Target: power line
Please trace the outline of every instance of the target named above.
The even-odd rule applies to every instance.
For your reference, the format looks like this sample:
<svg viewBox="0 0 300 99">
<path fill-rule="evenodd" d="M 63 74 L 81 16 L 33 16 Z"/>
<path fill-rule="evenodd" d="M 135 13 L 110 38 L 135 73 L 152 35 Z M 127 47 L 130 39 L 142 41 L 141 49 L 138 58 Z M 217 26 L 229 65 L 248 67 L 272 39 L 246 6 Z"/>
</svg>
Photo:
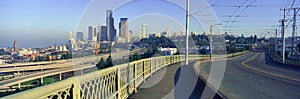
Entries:
<svg viewBox="0 0 300 99">
<path fill-rule="evenodd" d="M 225 27 L 226 25 L 225 31 L 227 31 L 227 28 L 228 24 L 232 17 L 233 16 L 237 13 L 240 8 L 246 4 L 249 0 L 246 0 L 239 6 L 238 7 L 232 14 L 231 17 L 229 17 L 227 21 Z"/>
<path fill-rule="evenodd" d="M 238 16 L 239 16 L 245 11 L 247 11 L 245 10 L 257 1 L 255 0 L 254 0 L 240 12 Z M 236 21 L 238 17 L 235 17 L 233 21 Z M 231 22 L 231 24 L 232 26 L 234 22 Z"/>
</svg>

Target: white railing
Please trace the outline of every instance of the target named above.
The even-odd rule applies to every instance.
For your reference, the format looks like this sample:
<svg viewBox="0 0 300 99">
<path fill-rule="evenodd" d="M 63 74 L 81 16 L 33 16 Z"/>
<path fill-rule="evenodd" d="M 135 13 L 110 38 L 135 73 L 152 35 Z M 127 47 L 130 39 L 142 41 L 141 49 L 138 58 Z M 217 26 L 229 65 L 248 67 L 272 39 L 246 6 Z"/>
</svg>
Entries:
<svg viewBox="0 0 300 99">
<path fill-rule="evenodd" d="M 124 99 L 129 97 L 133 92 L 137 92 L 138 86 L 142 84 L 146 79 L 156 72 L 162 68 L 185 60 L 183 55 L 176 55 L 174 56 L 163 56 L 145 59 L 140 60 L 124 64 L 119 65 L 94 72 L 79 76 L 60 81 L 55 83 L 40 87 L 34 89 L 4 97 L 4 99 L 34 99 L 38 98 L 59 99 L 71 99 L 69 98 L 76 99 Z M 209 59 L 209 55 L 190 55 L 189 60 Z M 228 54 L 222 56 L 226 56 L 224 57 L 232 56 L 232 54 Z M 240 55 L 246 53 L 244 52 L 234 55 Z"/>
</svg>

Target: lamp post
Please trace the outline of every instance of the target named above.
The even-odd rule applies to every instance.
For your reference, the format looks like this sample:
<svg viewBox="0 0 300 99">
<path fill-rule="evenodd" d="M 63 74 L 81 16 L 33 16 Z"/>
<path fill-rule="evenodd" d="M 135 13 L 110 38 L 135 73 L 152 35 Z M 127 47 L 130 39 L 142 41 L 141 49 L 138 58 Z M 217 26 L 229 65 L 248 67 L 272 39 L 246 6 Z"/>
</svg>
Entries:
<svg viewBox="0 0 300 99">
<path fill-rule="evenodd" d="M 210 59 L 212 59 L 212 35 L 213 27 L 217 25 L 223 25 L 220 23 L 212 25 L 210 27 L 210 49 L 209 47 L 210 51 Z"/>
<path fill-rule="evenodd" d="M 185 64 L 187 67 L 188 63 L 188 38 L 189 26 L 188 28 L 189 24 L 189 0 L 186 0 L 186 38 L 185 43 L 186 41 L 185 55 Z"/>
</svg>

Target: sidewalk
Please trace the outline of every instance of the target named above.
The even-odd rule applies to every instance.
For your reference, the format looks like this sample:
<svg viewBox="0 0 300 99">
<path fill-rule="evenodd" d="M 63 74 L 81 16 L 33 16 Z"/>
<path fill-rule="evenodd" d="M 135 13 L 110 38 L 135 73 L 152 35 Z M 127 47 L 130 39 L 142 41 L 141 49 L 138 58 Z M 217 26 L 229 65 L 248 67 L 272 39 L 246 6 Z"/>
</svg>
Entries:
<svg viewBox="0 0 300 99">
<path fill-rule="evenodd" d="M 163 98 L 168 99 L 183 99 L 192 98 L 192 99 L 196 98 L 200 98 L 204 89 L 206 85 L 198 76 L 193 69 L 193 66 L 196 61 L 192 61 L 194 62 L 190 62 L 189 66 L 183 66 L 183 63 L 180 63 L 169 66 L 161 70 L 156 73 L 141 85 L 137 93 L 130 97 L 130 99 L 159 99 Z M 209 97 L 212 98 L 221 98 L 221 97 L 217 95 L 214 97 Z M 214 94 L 213 90 L 209 90 L 213 93 Z M 206 96 L 204 95 L 207 99 L 208 98 L 206 94 Z"/>
</svg>

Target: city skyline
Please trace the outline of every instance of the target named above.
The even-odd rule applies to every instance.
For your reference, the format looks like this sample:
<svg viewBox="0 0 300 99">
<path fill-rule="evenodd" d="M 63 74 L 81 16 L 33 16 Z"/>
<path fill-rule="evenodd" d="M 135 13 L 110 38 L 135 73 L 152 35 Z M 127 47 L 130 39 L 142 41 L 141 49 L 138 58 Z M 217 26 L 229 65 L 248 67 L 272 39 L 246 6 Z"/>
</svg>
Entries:
<svg viewBox="0 0 300 99">
<path fill-rule="evenodd" d="M 12 42 L 15 40 L 19 41 L 20 48 L 29 47 L 42 47 L 50 45 L 67 43 L 68 33 L 71 29 L 75 33 L 79 31 L 83 32 L 85 38 L 87 34 L 86 24 L 82 24 L 82 27 L 76 25 L 80 19 L 80 18 L 92 1 L 86 0 L 80 0 L 75 2 L 67 0 L 57 1 L 50 1 L 40 2 L 35 0 L 29 1 L 17 1 L 4 0 L 0 2 L 1 8 L 0 12 L 5 13 L 0 19 L 2 23 L 0 25 L 1 26 L 0 30 L 1 34 L 0 47 L 10 47 Z M 282 9 L 282 1 L 276 1 L 268 2 L 268 0 L 264 1 L 256 1 L 253 5 L 257 7 L 248 7 L 244 12 L 242 7 L 236 13 L 236 15 L 232 14 L 238 9 L 235 7 L 243 3 L 242 1 L 227 1 L 211 0 L 207 2 L 212 5 L 212 8 L 215 12 L 217 16 L 224 25 L 229 24 L 226 29 L 234 32 L 228 32 L 235 35 L 243 34 L 246 36 L 257 34 L 260 38 L 262 33 L 272 25 L 279 25 L 277 21 L 282 15 L 281 7 Z M 142 6 L 149 12 L 153 11 L 162 12 L 166 11 L 157 11 L 157 9 L 161 9 L 161 7 L 150 9 L 152 5 L 163 5 L 169 8 L 169 14 L 175 16 L 174 18 L 181 26 L 184 22 L 184 15 L 179 15 L 180 13 L 184 13 L 184 9 L 178 7 L 173 4 L 169 4 L 165 1 L 155 1 L 139 0 L 125 5 L 117 9 L 113 8 L 115 20 L 124 17 L 129 18 L 129 23 L 140 17 L 141 20 L 149 18 L 141 16 L 135 17 L 132 17 L 140 12 L 128 11 L 125 9 L 132 9 L 140 7 L 144 4 L 149 3 L 149 6 Z M 105 17 L 104 13 L 96 13 L 100 11 L 91 11 L 95 12 L 94 16 L 90 18 L 98 17 L 98 20 L 94 20 L 95 22 L 86 21 L 91 23 L 88 25 L 99 26 L 105 24 L 105 21 L 100 17 Z M 181 30 L 176 30 L 171 27 L 167 27 L 159 28 L 151 26 L 148 22 L 143 22 L 142 24 L 149 24 L 149 32 L 162 32 L 166 28 L 170 28 L 171 31 L 179 31 Z M 140 27 L 141 24 L 133 24 L 128 27 Z M 132 33 L 137 33 L 139 29 L 134 29 L 128 28 L 134 32 Z M 251 0 L 244 4 L 244 6 L 251 5 Z M 258 8 L 267 8 L 261 11 L 256 9 Z M 114 23 L 118 30 L 118 22 L 114 22 Z M 299 1 L 296 1 L 295 5 L 299 5 Z M 230 9 L 225 11 L 223 9 L 224 7 Z M 265 14 L 261 12 L 265 11 L 270 12 Z M 100 0 L 92 2 L 104 2 Z M 156 16 L 159 14 L 148 15 L 151 16 Z M 264 15 L 258 15 L 254 13 L 259 13 Z M 180 12 L 171 12 L 174 10 Z M 196 14 L 193 16 L 202 16 Z M 241 17 L 233 17 L 238 15 Z M 291 31 L 290 27 L 287 31 Z M 100 9 L 105 11 L 107 9 Z M 203 31 L 196 31 L 200 33 Z M 28 35 L 35 35 L 29 37 Z M 18 13 L 20 11 L 23 13 Z M 291 33 L 286 34 L 290 35 Z"/>
</svg>

